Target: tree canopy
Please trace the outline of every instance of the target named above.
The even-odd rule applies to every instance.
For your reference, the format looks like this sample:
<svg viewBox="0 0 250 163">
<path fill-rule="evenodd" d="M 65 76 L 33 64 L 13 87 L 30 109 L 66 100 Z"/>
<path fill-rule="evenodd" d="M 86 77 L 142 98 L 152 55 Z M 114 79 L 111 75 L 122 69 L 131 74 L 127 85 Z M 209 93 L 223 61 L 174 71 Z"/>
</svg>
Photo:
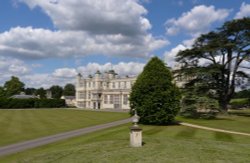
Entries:
<svg viewBox="0 0 250 163">
<path fill-rule="evenodd" d="M 177 61 L 181 63 L 183 67 L 177 73 L 184 76 L 191 76 L 191 78 L 188 82 L 187 86 L 199 85 L 203 92 L 218 100 L 220 107 L 221 111 L 227 112 L 227 106 L 229 102 L 234 95 L 236 86 L 244 86 L 244 84 L 249 84 L 249 74 L 245 73 L 247 69 L 250 69 L 247 65 L 249 65 L 250 59 L 250 18 L 245 18 L 241 19 L 238 19 L 226 22 L 223 26 L 214 31 L 204 34 L 197 38 L 191 49 L 180 51 L 177 55 Z"/>
<path fill-rule="evenodd" d="M 24 92 L 24 88 L 25 84 L 20 81 L 18 77 L 12 76 L 10 80 L 5 82 L 4 87 L 3 87 L 5 91 L 5 96 L 8 97 L 12 96 L 16 94 L 20 94 L 23 90 Z"/>
<path fill-rule="evenodd" d="M 39 96 L 41 99 L 42 99 L 46 98 L 46 90 L 42 87 L 35 90 L 35 95 Z"/>
<path fill-rule="evenodd" d="M 75 86 L 72 84 L 69 83 L 64 86 L 63 95 L 66 96 L 75 96 Z"/>
<path fill-rule="evenodd" d="M 52 85 L 54 86 L 51 86 L 49 90 L 50 90 L 52 94 L 52 98 L 59 99 L 60 99 L 63 93 L 63 88 L 62 87 L 57 85 Z"/>
<path fill-rule="evenodd" d="M 140 117 L 140 122 L 146 124 L 166 124 L 173 121 L 180 108 L 180 94 L 179 90 L 172 82 L 172 75 L 170 71 L 160 59 L 156 57 L 153 57 L 144 68 L 143 72 L 139 75 L 135 83 L 132 88 L 132 91 L 130 95 L 131 114 L 133 114 L 133 109 L 135 109 Z"/>
</svg>

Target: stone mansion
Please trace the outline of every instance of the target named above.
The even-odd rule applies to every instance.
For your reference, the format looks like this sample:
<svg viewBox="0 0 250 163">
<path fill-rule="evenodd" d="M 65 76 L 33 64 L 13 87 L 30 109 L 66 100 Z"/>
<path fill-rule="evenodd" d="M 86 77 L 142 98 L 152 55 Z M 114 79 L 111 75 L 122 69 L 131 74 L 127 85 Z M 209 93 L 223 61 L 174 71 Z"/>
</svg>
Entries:
<svg viewBox="0 0 250 163">
<path fill-rule="evenodd" d="M 137 77 L 124 77 L 122 78 L 117 75 L 113 69 L 109 71 L 102 74 L 98 70 L 93 76 L 89 75 L 86 79 L 80 74 L 77 75 L 76 90 L 76 107 L 80 108 L 97 109 L 130 109 L 129 100 L 129 96 L 132 86 L 135 82 Z M 185 84 L 188 79 L 181 77 L 175 77 L 174 81 L 177 86 L 181 87 Z M 180 66 L 175 66 L 174 69 L 180 68 Z"/>
<path fill-rule="evenodd" d="M 134 83 L 136 79 L 136 77 L 126 77 L 122 78 L 117 75 L 113 69 L 109 71 L 102 74 L 98 70 L 94 75 L 94 76 L 89 75 L 89 77 L 85 78 L 80 74 L 77 75 L 76 90 L 76 105 L 78 108 L 101 109 L 130 109 L 129 102 L 129 96 L 131 89 L 131 88 Z"/>
</svg>

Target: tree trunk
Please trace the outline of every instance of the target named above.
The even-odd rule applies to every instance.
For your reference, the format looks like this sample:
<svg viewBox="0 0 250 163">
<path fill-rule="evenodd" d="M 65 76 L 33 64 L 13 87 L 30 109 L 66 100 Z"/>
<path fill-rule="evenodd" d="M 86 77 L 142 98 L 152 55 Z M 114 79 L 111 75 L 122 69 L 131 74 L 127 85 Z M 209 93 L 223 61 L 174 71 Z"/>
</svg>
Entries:
<svg viewBox="0 0 250 163">
<path fill-rule="evenodd" d="M 219 101 L 220 112 L 223 114 L 227 114 L 228 112 L 228 102 L 229 104 L 228 100 L 223 100 L 225 99 Z"/>
</svg>

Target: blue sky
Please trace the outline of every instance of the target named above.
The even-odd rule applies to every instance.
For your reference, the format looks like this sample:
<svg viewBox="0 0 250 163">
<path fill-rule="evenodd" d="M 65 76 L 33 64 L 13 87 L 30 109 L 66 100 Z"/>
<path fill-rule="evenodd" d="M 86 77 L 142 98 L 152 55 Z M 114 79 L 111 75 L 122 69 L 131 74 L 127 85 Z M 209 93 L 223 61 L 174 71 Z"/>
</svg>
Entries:
<svg viewBox="0 0 250 163">
<path fill-rule="evenodd" d="M 250 16 L 250 1 L 244 0 L 151 0 L 39 0 L 7 0 L 0 3 L 0 85 L 3 85 L 6 80 L 9 80 L 11 75 L 17 76 L 26 83 L 26 87 L 43 87 L 47 88 L 55 84 L 64 86 L 67 83 L 74 83 L 75 75 L 79 72 L 86 76 L 98 70 L 103 72 L 112 68 L 116 70 L 120 75 L 136 75 L 142 71 L 144 65 L 151 57 L 156 55 L 166 62 L 170 66 L 175 66 L 174 57 L 179 50 L 183 50 L 189 48 L 196 37 L 200 35 L 221 26 L 225 21 Z"/>
</svg>

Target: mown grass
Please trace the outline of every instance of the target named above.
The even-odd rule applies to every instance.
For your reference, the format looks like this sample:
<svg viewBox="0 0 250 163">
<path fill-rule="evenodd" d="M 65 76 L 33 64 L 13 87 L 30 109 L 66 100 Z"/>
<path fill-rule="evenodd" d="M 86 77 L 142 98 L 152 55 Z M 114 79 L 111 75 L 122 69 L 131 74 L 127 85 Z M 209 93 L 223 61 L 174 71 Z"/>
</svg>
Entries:
<svg viewBox="0 0 250 163">
<path fill-rule="evenodd" d="M 90 126 L 109 122 L 121 119 L 124 119 L 129 117 L 128 113 L 122 113 L 100 112 L 86 111 L 78 110 L 56 109 L 27 109 L 25 110 L 0 110 L 0 146 L 2 146 L 22 141 L 36 138 L 44 136 L 51 135 L 58 133 L 72 130 Z"/>
<path fill-rule="evenodd" d="M 250 133 L 250 126 L 249 128 L 250 122 L 250 109 L 245 109 L 247 110 L 234 110 L 230 111 L 228 115 L 219 115 L 217 118 L 209 120 L 203 119 L 193 119 L 181 117 L 179 117 L 175 118 L 179 121 L 181 121 L 196 124 L 205 126 L 210 127 L 222 129 L 235 131 L 242 132 Z"/>
<path fill-rule="evenodd" d="M 227 134 L 203 130 L 190 128 L 182 126 L 142 126 L 143 130 L 143 139 L 144 145 L 140 148 L 133 148 L 129 146 L 129 125 L 124 125 L 122 126 L 113 128 L 66 140 L 26 151 L 0 158 L 0 162 L 6 163 L 4 162 L 46 163 L 50 162 L 57 163 L 90 162 L 99 163 L 99 162 L 106 163 L 126 163 L 130 162 L 149 163 L 155 162 L 156 163 L 178 163 L 182 162 L 193 163 L 199 162 L 206 163 L 216 162 L 239 163 L 250 162 L 250 137 Z"/>
</svg>

